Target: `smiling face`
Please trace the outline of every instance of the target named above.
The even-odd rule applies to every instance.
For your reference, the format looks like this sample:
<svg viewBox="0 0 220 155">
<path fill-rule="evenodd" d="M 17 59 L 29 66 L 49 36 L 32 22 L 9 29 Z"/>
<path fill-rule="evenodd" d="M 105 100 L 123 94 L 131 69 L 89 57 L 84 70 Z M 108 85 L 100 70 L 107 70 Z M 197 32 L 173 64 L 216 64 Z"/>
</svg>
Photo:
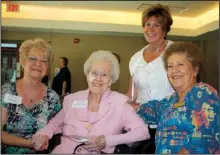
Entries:
<svg viewBox="0 0 220 155">
<path fill-rule="evenodd" d="M 91 70 L 87 76 L 88 85 L 91 92 L 97 94 L 101 95 L 102 94 L 108 89 L 111 84 L 111 64 L 107 61 L 101 60 L 97 60 L 99 61 L 94 62 L 92 66 Z"/>
<path fill-rule="evenodd" d="M 30 76 L 28 77 L 38 78 L 40 80 L 47 74 L 48 68 L 48 59 L 45 52 L 36 48 L 32 48 L 29 53 L 27 58 L 24 62 L 23 64 L 24 70 L 24 76 Z"/>
<path fill-rule="evenodd" d="M 148 43 L 156 43 L 162 41 L 160 40 L 164 40 L 165 33 L 162 26 L 161 22 L 159 22 L 159 16 L 158 18 L 154 16 L 150 17 L 145 23 L 144 28 L 144 36 Z"/>
<path fill-rule="evenodd" d="M 196 82 L 196 77 L 198 72 L 197 69 L 194 69 L 191 62 L 188 60 L 185 54 L 174 54 L 170 56 L 169 56 L 167 61 L 168 63 L 168 67 L 167 71 L 169 80 L 172 85 L 177 92 L 182 92 L 192 88 L 193 86 Z"/>
</svg>

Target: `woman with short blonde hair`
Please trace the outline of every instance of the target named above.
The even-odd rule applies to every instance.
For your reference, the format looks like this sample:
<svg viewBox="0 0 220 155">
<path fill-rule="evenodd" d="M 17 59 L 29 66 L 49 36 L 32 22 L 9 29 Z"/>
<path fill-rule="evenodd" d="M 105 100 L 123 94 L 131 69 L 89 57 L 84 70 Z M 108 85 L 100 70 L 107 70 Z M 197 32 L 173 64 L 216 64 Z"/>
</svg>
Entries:
<svg viewBox="0 0 220 155">
<path fill-rule="evenodd" d="M 2 128 L 1 132 L 2 138 L 1 137 L 2 147 L 2 153 L 12 154 L 33 153 L 37 153 L 34 149 L 35 140 L 31 137 L 38 130 L 46 125 L 48 122 L 61 108 L 59 97 L 52 89 L 41 83 L 42 78 L 45 76 L 48 71 L 49 66 L 53 59 L 53 54 L 51 48 L 48 43 L 44 40 L 37 37 L 36 39 L 24 41 L 19 48 L 20 62 L 24 72 L 23 78 L 14 82 L 4 84 L 1 89 L 1 108 Z"/>
</svg>

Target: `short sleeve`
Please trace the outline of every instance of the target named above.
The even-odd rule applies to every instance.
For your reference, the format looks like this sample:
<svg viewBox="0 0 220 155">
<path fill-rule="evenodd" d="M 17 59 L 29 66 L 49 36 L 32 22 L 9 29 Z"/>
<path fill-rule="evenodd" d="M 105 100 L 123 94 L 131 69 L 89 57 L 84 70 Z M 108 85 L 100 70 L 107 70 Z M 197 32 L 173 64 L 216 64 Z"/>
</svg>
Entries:
<svg viewBox="0 0 220 155">
<path fill-rule="evenodd" d="M 6 108 L 8 108 L 8 103 L 7 103 L 3 100 L 5 99 L 1 97 L 1 106 L 2 106 Z"/>
<path fill-rule="evenodd" d="M 129 71 L 131 76 L 133 76 L 136 69 L 140 60 L 142 57 L 143 51 L 145 47 L 138 52 L 134 54 L 131 58 L 129 62 Z"/>
<path fill-rule="evenodd" d="M 68 68 L 65 68 L 62 76 L 63 76 L 63 81 L 68 81 L 70 76 L 70 74 Z"/>
<path fill-rule="evenodd" d="M 8 94 L 12 94 L 12 84 L 10 83 L 5 83 L 1 88 L 1 106 L 2 106 L 8 109 L 9 104 L 8 103 L 4 101 L 5 94 L 10 93 Z"/>
<path fill-rule="evenodd" d="M 131 76 L 133 76 L 134 72 L 133 70 L 134 60 L 134 56 L 132 56 L 129 62 L 129 71 Z"/>
</svg>

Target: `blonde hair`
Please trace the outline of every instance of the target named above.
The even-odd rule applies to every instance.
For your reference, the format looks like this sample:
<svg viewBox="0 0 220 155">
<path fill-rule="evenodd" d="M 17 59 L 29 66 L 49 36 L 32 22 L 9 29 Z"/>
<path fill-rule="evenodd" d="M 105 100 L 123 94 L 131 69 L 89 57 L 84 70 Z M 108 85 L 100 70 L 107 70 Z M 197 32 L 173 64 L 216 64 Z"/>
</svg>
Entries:
<svg viewBox="0 0 220 155">
<path fill-rule="evenodd" d="M 28 56 L 31 49 L 36 48 L 46 53 L 48 60 L 48 64 L 51 64 L 53 60 L 53 53 L 51 49 L 51 46 L 44 40 L 40 38 L 36 38 L 32 40 L 31 39 L 25 40 L 21 45 L 19 49 L 19 56 L 20 56 L 19 60 L 21 64 L 26 60 Z"/>
</svg>

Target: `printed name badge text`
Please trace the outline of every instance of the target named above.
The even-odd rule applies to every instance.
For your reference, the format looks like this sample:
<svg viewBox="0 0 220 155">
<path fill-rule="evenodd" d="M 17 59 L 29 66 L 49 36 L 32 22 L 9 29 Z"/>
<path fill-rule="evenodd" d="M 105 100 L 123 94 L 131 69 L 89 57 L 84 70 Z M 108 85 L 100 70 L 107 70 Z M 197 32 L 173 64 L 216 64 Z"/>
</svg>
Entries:
<svg viewBox="0 0 220 155">
<path fill-rule="evenodd" d="M 88 100 L 84 100 L 86 101 L 73 101 L 72 107 L 75 108 L 86 108 L 88 105 Z"/>
<path fill-rule="evenodd" d="M 8 103 L 15 104 L 21 104 L 22 102 L 22 97 L 14 95 L 9 94 L 5 94 L 4 101 Z"/>
</svg>

